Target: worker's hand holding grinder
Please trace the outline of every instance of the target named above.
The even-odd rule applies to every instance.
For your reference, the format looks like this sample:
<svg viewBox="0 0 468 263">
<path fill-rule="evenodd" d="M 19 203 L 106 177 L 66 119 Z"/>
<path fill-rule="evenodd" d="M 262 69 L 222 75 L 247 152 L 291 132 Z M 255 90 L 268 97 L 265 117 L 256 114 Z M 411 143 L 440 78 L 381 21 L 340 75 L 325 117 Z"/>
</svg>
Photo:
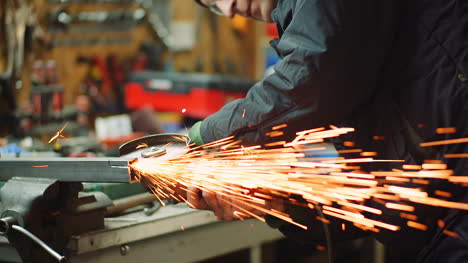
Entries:
<svg viewBox="0 0 468 263">
<path fill-rule="evenodd" d="M 222 192 L 214 192 L 202 190 L 194 186 L 190 186 L 188 189 L 187 198 L 187 202 L 197 209 L 209 210 L 213 212 L 217 219 L 230 221 L 235 220 L 249 218 L 256 216 L 264 216 L 266 213 L 255 208 L 238 198 L 236 198 L 234 193 Z M 264 205 L 258 204 L 254 205 L 269 210 L 273 209 L 279 211 L 284 211 L 284 206 L 282 200 L 275 200 L 273 201 L 268 201 Z"/>
<path fill-rule="evenodd" d="M 253 217 L 254 215 L 259 216 L 264 216 L 265 212 L 256 209 L 235 197 L 233 193 L 223 192 L 215 192 L 203 190 L 196 186 L 190 185 L 189 184 L 187 194 L 187 201 L 193 208 L 213 211 L 217 219 L 222 220 L 235 220 Z M 193 125 L 189 132 L 189 135 L 191 142 L 197 145 L 204 145 L 200 132 L 201 121 Z M 284 206 L 281 200 L 274 201 L 269 201 L 264 205 L 257 205 L 268 210 L 273 209 L 280 211 L 284 210 Z"/>
</svg>

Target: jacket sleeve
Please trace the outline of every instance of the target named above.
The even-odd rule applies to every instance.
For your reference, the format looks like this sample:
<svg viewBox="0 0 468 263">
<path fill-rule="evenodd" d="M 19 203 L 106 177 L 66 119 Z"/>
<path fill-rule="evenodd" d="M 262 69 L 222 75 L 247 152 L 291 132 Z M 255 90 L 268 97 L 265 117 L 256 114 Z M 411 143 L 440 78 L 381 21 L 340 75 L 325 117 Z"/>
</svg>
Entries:
<svg viewBox="0 0 468 263">
<path fill-rule="evenodd" d="M 302 0 L 292 1 L 280 0 L 272 15 L 277 24 L 282 37 L 273 44 L 282 60 L 275 66 L 275 72 L 252 87 L 245 98 L 234 101 L 224 106 L 221 110 L 205 119 L 201 125 L 201 134 L 204 142 L 209 142 L 231 135 L 236 135 L 246 144 L 260 144 L 268 142 L 267 134 L 275 125 L 288 124 L 285 139 L 291 139 L 297 131 L 332 124 L 338 124 L 347 118 L 360 106 L 364 105 L 372 96 L 377 85 L 377 78 L 381 74 L 388 37 L 392 35 L 388 28 L 391 9 L 378 7 L 383 2 L 394 2 L 392 1 L 358 0 Z"/>
</svg>

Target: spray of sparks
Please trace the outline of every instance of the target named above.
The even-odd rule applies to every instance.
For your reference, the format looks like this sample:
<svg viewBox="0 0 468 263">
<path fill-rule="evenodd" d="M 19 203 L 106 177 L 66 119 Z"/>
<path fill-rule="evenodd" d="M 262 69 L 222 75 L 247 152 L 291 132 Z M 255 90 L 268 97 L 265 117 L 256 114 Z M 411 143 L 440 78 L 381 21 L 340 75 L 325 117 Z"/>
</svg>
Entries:
<svg viewBox="0 0 468 263">
<path fill-rule="evenodd" d="M 354 131 L 354 129 L 331 126 L 330 129 L 321 128 L 299 132 L 292 142 L 279 141 L 262 146 L 243 147 L 240 142 L 231 137 L 198 147 L 190 147 L 186 153 L 167 161 L 152 160 L 136 161 L 130 165 L 135 181 L 146 180 L 151 190 L 164 206 L 162 199 L 170 198 L 193 205 L 187 199 L 187 195 L 197 194 L 189 190 L 194 188 L 211 193 L 216 194 L 217 198 L 233 207 L 235 216 L 240 219 L 253 217 L 265 221 L 261 215 L 268 214 L 305 229 L 308 227 L 295 222 L 287 213 L 271 207 L 272 202 L 280 201 L 284 204 L 308 206 L 312 209 L 320 207 L 323 214 L 348 221 L 363 229 L 379 232 L 381 228 L 396 231 L 402 227 L 367 218 L 364 214 L 369 213 L 380 215 L 383 211 L 364 204 L 369 200 L 377 200 L 388 208 L 400 211 L 400 216 L 406 219 L 409 227 L 426 230 L 427 226 L 417 221 L 417 216 L 411 213 L 416 209 L 407 203 L 415 203 L 468 210 L 468 204 L 446 201 L 452 194 L 442 191 L 434 192 L 440 197 L 432 197 L 420 187 L 401 187 L 399 183 L 411 182 L 423 186 L 429 184 L 429 179 L 437 178 L 464 185 L 468 184 L 468 177 L 454 176 L 444 163 L 436 162 L 428 162 L 421 165 L 408 165 L 402 160 L 375 160 L 376 152 L 365 152 L 360 149 L 350 149 L 339 151 L 339 153 L 360 153 L 360 158 L 347 159 L 342 157 L 323 157 L 328 150 L 323 143 L 325 139 L 339 136 Z M 359 164 L 371 162 L 402 162 L 402 170 L 363 172 Z M 272 129 L 268 136 L 275 137 L 283 135 L 282 129 L 288 125 L 280 125 Z M 456 141 L 426 143 L 424 146 L 452 143 Z M 354 143 L 345 141 L 344 145 L 354 148 Z M 467 142 L 468 138 L 456 140 L 457 143 Z M 329 223 L 327 219 L 318 216 L 318 220 Z M 451 157 L 467 157 L 465 153 Z M 299 204 L 297 196 L 302 200 Z M 177 189 L 184 190 L 182 194 Z"/>
</svg>

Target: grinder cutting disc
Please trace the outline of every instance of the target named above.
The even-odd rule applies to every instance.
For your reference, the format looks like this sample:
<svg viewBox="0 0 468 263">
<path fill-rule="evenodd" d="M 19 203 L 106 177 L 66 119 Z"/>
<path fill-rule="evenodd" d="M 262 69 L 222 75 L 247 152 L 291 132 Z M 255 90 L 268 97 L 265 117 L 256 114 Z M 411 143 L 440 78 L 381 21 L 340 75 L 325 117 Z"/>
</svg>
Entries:
<svg viewBox="0 0 468 263">
<path fill-rule="evenodd" d="M 159 160 L 169 160 L 184 154 L 188 152 L 190 139 L 187 136 L 179 134 L 157 134 L 146 136 L 127 142 L 119 147 L 119 155 L 124 158 L 141 160 L 157 158 Z"/>
</svg>

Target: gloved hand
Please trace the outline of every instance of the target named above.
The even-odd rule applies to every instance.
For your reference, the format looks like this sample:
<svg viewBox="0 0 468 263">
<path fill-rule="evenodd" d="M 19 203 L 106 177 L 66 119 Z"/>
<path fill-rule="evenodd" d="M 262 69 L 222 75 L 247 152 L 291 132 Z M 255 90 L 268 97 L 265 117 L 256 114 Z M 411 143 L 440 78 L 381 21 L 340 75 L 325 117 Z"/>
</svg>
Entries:
<svg viewBox="0 0 468 263">
<path fill-rule="evenodd" d="M 213 211 L 218 220 L 226 220 L 230 221 L 234 220 L 250 218 L 256 216 L 261 217 L 267 214 L 265 212 L 254 208 L 238 198 L 233 197 L 232 194 L 222 193 L 216 193 L 209 191 L 205 191 L 193 186 L 188 186 L 187 200 L 193 208 Z M 272 201 L 268 200 L 265 205 L 255 204 L 255 205 L 263 208 L 269 210 L 273 209 L 277 211 L 284 211 L 284 204 L 282 200 L 274 200 Z"/>
<path fill-rule="evenodd" d="M 191 143 L 195 143 L 197 145 L 203 145 L 204 143 L 202 138 L 200 129 L 201 127 L 202 121 L 198 121 L 198 122 L 194 124 L 190 130 L 188 135 L 191 141 Z"/>
</svg>

